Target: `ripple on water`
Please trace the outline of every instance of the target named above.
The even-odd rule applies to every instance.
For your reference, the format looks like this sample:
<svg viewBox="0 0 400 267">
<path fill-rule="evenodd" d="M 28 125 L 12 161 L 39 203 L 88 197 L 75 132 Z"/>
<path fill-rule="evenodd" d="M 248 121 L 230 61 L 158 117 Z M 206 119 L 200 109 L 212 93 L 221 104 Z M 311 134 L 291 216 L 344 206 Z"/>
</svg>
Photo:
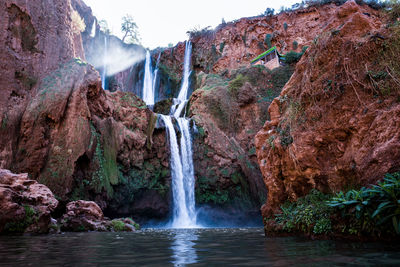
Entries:
<svg viewBox="0 0 400 267">
<path fill-rule="evenodd" d="M 146 229 L 133 233 L 69 233 L 57 235 L 25 236 L 0 236 L 0 266 L 102 266 L 109 265 L 116 266 L 141 265 L 154 266 L 202 266 L 206 265 L 247 266 L 339 266 L 346 265 L 360 266 L 373 265 L 400 266 L 400 245 L 384 243 L 355 243 L 332 241 L 313 241 L 295 237 L 289 238 L 264 238 L 263 228 L 220 228 L 214 229 L 207 228 L 203 229 Z"/>
</svg>

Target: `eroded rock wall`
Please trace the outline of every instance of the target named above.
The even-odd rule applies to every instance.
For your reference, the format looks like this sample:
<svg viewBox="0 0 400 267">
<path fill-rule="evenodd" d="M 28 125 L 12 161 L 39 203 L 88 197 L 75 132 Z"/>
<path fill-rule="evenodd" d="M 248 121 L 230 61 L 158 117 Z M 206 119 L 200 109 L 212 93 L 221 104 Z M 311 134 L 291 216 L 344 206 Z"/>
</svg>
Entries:
<svg viewBox="0 0 400 267">
<path fill-rule="evenodd" d="M 24 111 L 32 96 L 36 95 L 38 82 L 50 72 L 58 68 L 59 63 L 64 63 L 75 57 L 84 57 L 80 37 L 80 32 L 73 27 L 71 16 L 72 9 L 70 1 L 26 1 L 9 0 L 0 2 L 0 59 L 2 63 L 0 67 L 0 126 L 0 167 L 8 168 L 13 164 L 14 154 L 18 141 L 19 125 Z"/>
<path fill-rule="evenodd" d="M 270 118 L 256 137 L 257 156 L 268 190 L 268 199 L 263 208 L 263 215 L 268 216 L 274 213 L 279 205 L 288 200 L 294 200 L 306 194 L 313 188 L 326 192 L 330 192 L 358 186 L 365 186 L 382 178 L 385 173 L 396 171 L 400 167 L 399 156 L 399 130 L 400 121 L 399 86 L 397 82 L 399 70 L 393 58 L 397 58 L 399 53 L 398 40 L 398 28 L 388 26 L 387 30 L 381 20 L 350 0 L 334 12 L 326 27 L 327 31 L 316 40 L 297 65 L 294 74 L 283 90 L 279 97 L 274 99 L 269 108 Z"/>
</svg>

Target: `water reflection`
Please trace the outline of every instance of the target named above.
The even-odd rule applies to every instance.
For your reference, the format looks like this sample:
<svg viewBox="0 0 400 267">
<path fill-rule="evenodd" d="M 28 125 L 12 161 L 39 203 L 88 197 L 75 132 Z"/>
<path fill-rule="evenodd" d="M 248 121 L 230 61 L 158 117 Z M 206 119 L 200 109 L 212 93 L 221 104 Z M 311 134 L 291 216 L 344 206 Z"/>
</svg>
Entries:
<svg viewBox="0 0 400 267">
<path fill-rule="evenodd" d="M 194 242 L 198 240 L 198 235 L 195 230 L 191 229 L 184 229 L 180 230 L 176 230 L 173 234 L 173 242 L 171 246 L 173 253 L 172 257 L 173 259 L 172 263 L 176 266 L 184 266 L 188 264 L 192 264 L 198 262 L 198 258 L 195 246 L 196 242 Z"/>
</svg>

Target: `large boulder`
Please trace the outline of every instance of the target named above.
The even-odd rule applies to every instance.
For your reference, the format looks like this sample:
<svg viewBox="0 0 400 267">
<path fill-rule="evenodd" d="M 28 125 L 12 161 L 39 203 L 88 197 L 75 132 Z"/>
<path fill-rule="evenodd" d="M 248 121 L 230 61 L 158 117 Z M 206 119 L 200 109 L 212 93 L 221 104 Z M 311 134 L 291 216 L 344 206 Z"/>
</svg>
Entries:
<svg viewBox="0 0 400 267">
<path fill-rule="evenodd" d="M 9 171 L 4 169 L 0 169 L 0 232 L 25 232 L 46 233 L 51 220 L 51 212 L 54 211 L 58 204 L 58 201 L 48 187 L 28 178 L 28 174 L 14 174 Z"/>
<path fill-rule="evenodd" d="M 100 208 L 95 202 L 91 201 L 78 200 L 71 202 L 66 205 L 66 212 L 60 220 L 60 229 L 63 231 L 128 231 L 134 231 L 138 229 L 139 225 L 137 224 L 130 218 L 110 220 L 104 217 L 102 210 Z"/>
</svg>

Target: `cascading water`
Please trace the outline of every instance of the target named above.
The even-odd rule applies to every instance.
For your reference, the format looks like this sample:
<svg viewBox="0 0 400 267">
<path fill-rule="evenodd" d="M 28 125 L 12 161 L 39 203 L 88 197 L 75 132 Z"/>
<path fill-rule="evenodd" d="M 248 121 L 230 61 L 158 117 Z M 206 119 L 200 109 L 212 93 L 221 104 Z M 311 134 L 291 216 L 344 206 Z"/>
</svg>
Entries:
<svg viewBox="0 0 400 267">
<path fill-rule="evenodd" d="M 92 25 L 92 27 L 90 37 L 94 38 L 96 35 L 96 19 L 95 19 Z"/>
<path fill-rule="evenodd" d="M 173 216 L 171 224 L 171 228 L 192 228 L 199 227 L 196 223 L 195 198 L 194 190 L 195 186 L 194 171 L 192 153 L 192 144 L 190 128 L 190 120 L 184 117 L 179 117 L 188 100 L 189 82 L 190 71 L 191 43 L 187 41 L 186 45 L 184 65 L 184 72 L 182 84 L 178 98 L 174 100 L 175 105 L 171 108 L 171 112 L 169 116 L 161 115 L 160 116 L 167 129 L 170 146 L 171 156 L 172 189 L 173 199 Z M 176 120 L 181 134 L 180 141 L 180 150 L 179 148 L 178 141 L 173 122 L 174 117 Z"/>
<path fill-rule="evenodd" d="M 179 117 L 181 114 L 183 109 L 186 105 L 188 97 L 189 86 L 190 84 L 189 80 L 191 72 L 190 66 L 191 62 L 191 57 L 192 45 L 190 41 L 187 41 L 185 46 L 184 65 L 183 76 L 181 88 L 178 97 L 174 99 L 174 104 L 171 112 L 175 117 Z"/>
<path fill-rule="evenodd" d="M 101 77 L 102 83 L 102 87 L 105 91 L 106 87 L 106 83 L 107 65 L 107 37 L 105 34 L 104 39 L 104 47 L 103 64 L 103 69 Z"/>
<path fill-rule="evenodd" d="M 168 137 L 170 145 L 170 150 L 171 156 L 170 156 L 172 180 L 173 208 L 173 216 L 171 224 L 171 227 L 176 228 L 191 228 L 196 227 L 195 201 L 194 196 L 194 180 L 192 159 L 191 150 L 191 139 L 189 129 L 189 120 L 182 118 L 177 119 L 181 131 L 180 148 L 179 147 L 177 137 L 172 120 L 173 116 L 160 115 L 168 131 Z"/>
<path fill-rule="evenodd" d="M 155 101 L 155 97 L 154 78 L 153 79 L 154 74 L 152 68 L 151 56 L 150 51 L 147 50 L 146 54 L 145 65 L 145 73 L 144 78 L 143 89 L 142 98 L 148 106 L 153 106 Z"/>
</svg>

